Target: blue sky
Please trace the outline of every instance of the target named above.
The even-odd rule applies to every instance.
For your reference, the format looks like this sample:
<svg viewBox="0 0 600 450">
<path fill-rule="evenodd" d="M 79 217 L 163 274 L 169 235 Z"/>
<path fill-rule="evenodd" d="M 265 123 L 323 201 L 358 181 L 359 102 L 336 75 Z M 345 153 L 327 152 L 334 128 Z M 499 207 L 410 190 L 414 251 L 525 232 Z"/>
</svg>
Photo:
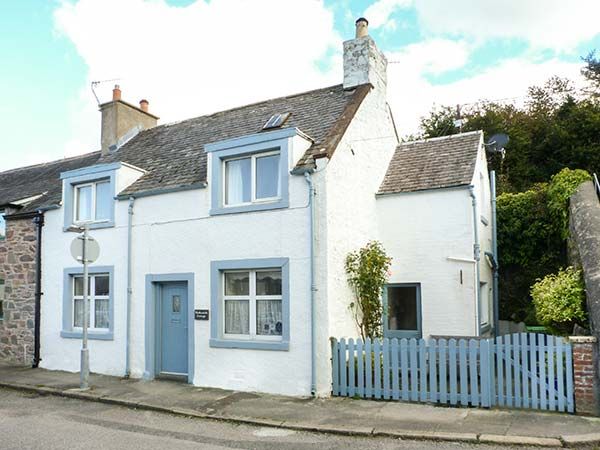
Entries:
<svg viewBox="0 0 600 450">
<path fill-rule="evenodd" d="M 600 30 L 594 19 L 600 16 L 600 2 L 595 0 L 545 1 L 542 9 L 538 0 L 455 0 L 451 4 L 444 0 L 294 0 L 256 0 L 251 2 L 240 0 L 4 0 L 0 6 L 0 91 L 0 132 L 4 139 L 0 151 L 0 170 L 31 164 L 95 150 L 99 147 L 99 113 L 89 82 L 117 78 L 125 100 L 135 103 L 144 96 L 150 100 L 150 110 L 160 116 L 162 124 L 250 102 L 341 82 L 341 42 L 354 35 L 354 20 L 364 14 L 370 21 L 370 33 L 390 60 L 388 96 L 402 135 L 415 132 L 419 118 L 436 105 L 472 102 L 482 98 L 522 97 L 530 84 L 538 84 L 555 74 L 577 79 L 581 56 L 600 46 Z M 108 100 L 113 82 L 106 82 L 96 89 L 101 101 Z"/>
</svg>

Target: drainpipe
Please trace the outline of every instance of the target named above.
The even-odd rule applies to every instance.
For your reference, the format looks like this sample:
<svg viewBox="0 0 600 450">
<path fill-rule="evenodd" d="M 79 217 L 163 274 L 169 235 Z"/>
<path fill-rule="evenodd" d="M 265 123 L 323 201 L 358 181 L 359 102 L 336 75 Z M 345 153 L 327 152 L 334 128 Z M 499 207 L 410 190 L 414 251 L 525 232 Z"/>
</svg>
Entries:
<svg viewBox="0 0 600 450">
<path fill-rule="evenodd" d="M 33 222 L 36 226 L 36 231 L 37 237 L 35 262 L 36 260 L 35 279 L 35 292 L 34 297 L 35 301 L 34 312 L 34 356 L 32 364 L 32 368 L 38 368 L 40 360 L 40 337 L 41 303 L 41 298 L 42 294 L 41 287 L 41 277 L 42 271 L 41 267 L 42 257 L 42 228 L 44 225 L 44 212 L 38 211 L 37 215 L 33 218 Z"/>
<path fill-rule="evenodd" d="M 475 279 L 476 317 L 476 336 L 480 336 L 481 332 L 480 321 L 480 249 L 477 210 L 477 203 L 473 185 L 469 185 L 469 192 L 472 200 L 473 222 L 473 227 L 474 243 L 473 248 L 475 264 Z"/>
<path fill-rule="evenodd" d="M 126 363 L 125 376 L 127 379 L 130 375 L 130 340 L 131 318 L 132 287 L 132 228 L 134 205 L 135 198 L 132 195 L 129 199 L 128 212 L 127 243 L 127 280 L 126 313 Z"/>
<path fill-rule="evenodd" d="M 495 171 L 491 171 L 490 176 L 492 207 L 491 217 L 492 221 L 492 249 L 494 261 L 493 280 L 493 301 L 494 323 L 494 333 L 497 337 L 499 330 L 499 265 L 497 245 L 497 227 L 496 204 L 496 176 Z"/>
<path fill-rule="evenodd" d="M 309 236 L 310 234 L 310 287 L 311 291 L 310 295 L 311 317 L 311 395 L 316 397 L 316 327 L 315 294 L 316 290 L 315 279 L 315 271 L 314 256 L 315 250 L 314 227 L 314 204 L 313 200 L 315 193 L 311 172 L 307 171 L 304 174 L 309 190 L 309 194 L 308 205 L 310 213 Z"/>
</svg>

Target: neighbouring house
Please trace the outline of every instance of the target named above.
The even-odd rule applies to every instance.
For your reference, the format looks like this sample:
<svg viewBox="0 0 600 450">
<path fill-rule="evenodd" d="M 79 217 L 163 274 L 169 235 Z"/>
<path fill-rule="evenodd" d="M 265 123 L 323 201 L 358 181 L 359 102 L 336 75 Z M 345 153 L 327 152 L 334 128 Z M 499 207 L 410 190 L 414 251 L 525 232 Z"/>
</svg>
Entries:
<svg viewBox="0 0 600 450">
<path fill-rule="evenodd" d="M 101 249 L 99 259 L 90 266 L 90 360 L 92 372 L 149 379 L 162 376 L 181 378 L 194 385 L 295 395 L 328 395 L 331 389 L 330 336 L 357 336 L 357 329 L 348 307 L 353 298 L 344 269 L 346 255 L 373 240 L 380 240 L 393 260 L 392 273 L 384 297 L 389 315 L 384 321 L 386 335 L 393 337 L 427 337 L 431 335 L 480 335 L 491 332 L 491 268 L 482 255 L 491 251 L 490 188 L 481 132 L 400 144 L 386 97 L 386 60 L 367 31 L 367 20 L 357 20 L 357 38 L 344 42 L 344 78 L 341 84 L 160 126 L 143 99 L 138 107 L 123 101 L 117 86 L 112 101 L 102 104 L 101 151 L 65 160 L 0 173 L 0 208 L 4 208 L 7 238 L 0 244 L 0 276 L 4 281 L 4 319 L 0 321 L 1 356 L 23 360 L 31 356 L 36 277 L 40 275 L 40 367 L 72 371 L 79 370 L 83 297 L 82 267 L 70 257 L 69 244 L 76 235 L 69 228 L 87 222 Z"/>
</svg>

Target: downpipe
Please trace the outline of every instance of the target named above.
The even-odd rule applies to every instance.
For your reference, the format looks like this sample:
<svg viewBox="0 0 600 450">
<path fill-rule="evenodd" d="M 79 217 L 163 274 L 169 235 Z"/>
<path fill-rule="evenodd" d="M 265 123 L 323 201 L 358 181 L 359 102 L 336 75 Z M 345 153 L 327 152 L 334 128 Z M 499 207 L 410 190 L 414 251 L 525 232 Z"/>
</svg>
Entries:
<svg viewBox="0 0 600 450">
<path fill-rule="evenodd" d="M 315 294 L 316 290 L 315 279 L 315 271 L 314 256 L 315 250 L 314 227 L 314 202 L 313 200 L 315 193 L 311 172 L 307 170 L 304 174 L 309 190 L 309 197 L 308 202 L 310 218 L 309 228 L 310 244 L 310 297 L 311 319 L 311 394 L 314 398 L 316 395 L 316 323 Z"/>
<path fill-rule="evenodd" d="M 480 336 L 481 332 L 480 319 L 480 307 L 481 309 L 480 300 L 480 253 L 479 232 L 477 208 L 477 201 L 474 189 L 474 185 L 469 185 L 469 193 L 472 200 L 473 228 L 474 243 L 473 246 L 473 257 L 475 261 L 475 287 L 474 287 L 476 302 L 476 336 Z"/>
<path fill-rule="evenodd" d="M 491 177 L 490 182 L 491 186 L 492 210 L 491 214 L 492 218 L 492 249 L 494 261 L 493 280 L 493 295 L 494 333 L 497 336 L 499 332 L 499 265 L 497 243 L 497 214 L 496 209 L 497 205 L 496 184 L 496 176 L 495 171 L 491 171 L 490 176 Z"/>
<path fill-rule="evenodd" d="M 37 215 L 33 218 L 33 222 L 36 226 L 36 236 L 37 236 L 35 261 L 36 261 L 35 277 L 34 310 L 34 355 L 32 364 L 32 368 L 38 368 L 41 360 L 40 355 L 41 311 L 41 298 L 42 296 L 41 285 L 42 267 L 41 269 L 42 257 L 42 228 L 44 225 L 44 212 L 38 211 Z"/>
<path fill-rule="evenodd" d="M 127 280 L 126 313 L 126 354 L 125 377 L 129 379 L 130 373 L 130 341 L 131 319 L 132 287 L 132 229 L 135 199 L 132 195 L 129 199 L 128 210 L 127 242 Z"/>
</svg>

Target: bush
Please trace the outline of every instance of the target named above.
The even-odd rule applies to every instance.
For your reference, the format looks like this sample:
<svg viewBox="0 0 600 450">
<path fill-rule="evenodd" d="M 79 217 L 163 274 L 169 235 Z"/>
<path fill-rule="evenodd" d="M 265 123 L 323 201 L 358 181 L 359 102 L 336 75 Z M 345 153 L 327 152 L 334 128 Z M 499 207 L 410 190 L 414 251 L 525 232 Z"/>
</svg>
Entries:
<svg viewBox="0 0 600 450">
<path fill-rule="evenodd" d="M 562 239 L 567 239 L 569 234 L 569 218 L 568 201 L 571 195 L 575 193 L 580 184 L 584 182 L 593 179 L 588 172 L 580 169 L 572 170 L 568 168 L 564 168 L 558 173 L 552 176 L 548 189 L 548 209 L 561 235 Z"/>
<path fill-rule="evenodd" d="M 561 269 L 557 274 L 551 274 L 537 281 L 531 288 L 531 294 L 539 322 L 554 332 L 560 334 L 567 334 L 571 332 L 574 324 L 584 324 L 586 319 L 585 304 L 585 291 L 581 271 L 569 266 L 566 270 Z"/>
</svg>

